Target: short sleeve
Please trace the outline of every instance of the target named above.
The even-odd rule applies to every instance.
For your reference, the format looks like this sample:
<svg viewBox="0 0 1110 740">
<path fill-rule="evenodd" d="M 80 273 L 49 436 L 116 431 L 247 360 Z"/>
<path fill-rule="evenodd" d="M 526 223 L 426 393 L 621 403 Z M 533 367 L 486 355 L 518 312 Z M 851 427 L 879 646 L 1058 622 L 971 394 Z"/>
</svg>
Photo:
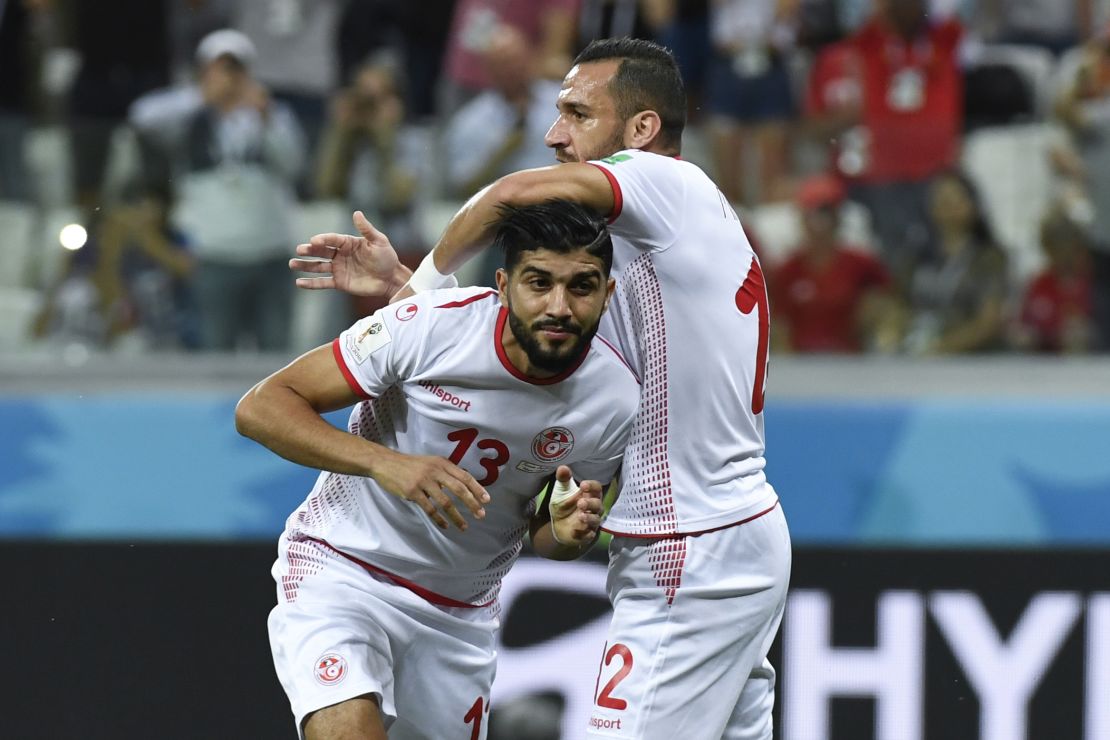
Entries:
<svg viewBox="0 0 1110 740">
<path fill-rule="evenodd" d="M 626 150 L 603 159 L 589 162 L 605 174 L 613 190 L 614 207 L 610 217 L 610 230 L 612 234 L 628 239 L 636 246 L 654 251 L 665 249 L 673 243 L 682 227 L 686 185 L 679 159 L 635 150 Z"/>
<path fill-rule="evenodd" d="M 429 312 L 422 301 L 415 300 L 396 304 L 391 304 L 360 320 L 343 332 L 333 343 L 333 353 L 340 369 L 353 391 L 361 397 L 372 398 L 382 394 L 390 387 L 413 373 L 422 344 L 419 339 L 425 332 Z"/>
</svg>

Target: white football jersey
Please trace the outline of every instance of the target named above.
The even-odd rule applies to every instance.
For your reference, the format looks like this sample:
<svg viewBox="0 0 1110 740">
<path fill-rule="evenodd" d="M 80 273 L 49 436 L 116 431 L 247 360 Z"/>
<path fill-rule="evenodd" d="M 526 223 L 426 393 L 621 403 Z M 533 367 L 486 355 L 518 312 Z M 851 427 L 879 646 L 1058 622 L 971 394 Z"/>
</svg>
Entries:
<svg viewBox="0 0 1110 740">
<path fill-rule="evenodd" d="M 523 374 L 510 363 L 499 340 L 508 315 L 490 288 L 460 288 L 422 293 L 406 301 L 384 307 L 342 333 L 332 344 L 336 360 L 352 388 L 367 399 L 352 409 L 348 431 L 403 453 L 446 457 L 471 473 L 491 496 L 484 519 L 474 519 L 460 501 L 454 501 L 470 525 L 467 531 L 440 530 L 416 504 L 387 493 L 373 479 L 322 472 L 306 501 L 288 519 L 285 531 L 290 542 L 318 540 L 443 605 L 480 605 L 494 601 L 501 580 L 517 557 L 542 482 L 561 464 L 569 465 L 577 479 L 611 480 L 619 465 L 639 402 L 639 386 L 632 372 L 611 346 L 596 338 L 578 364 L 556 378 L 536 379 Z M 314 568 L 311 556 L 298 567 Z"/>
<path fill-rule="evenodd" d="M 627 150 L 593 163 L 609 178 L 615 200 L 610 227 L 613 238 L 616 293 L 599 333 L 613 340 L 642 383 L 642 402 L 625 456 L 620 495 L 603 527 L 616 534 L 643 536 L 701 532 L 741 522 L 775 505 L 775 494 L 765 480 L 763 407 L 769 342 L 768 298 L 760 266 L 735 212 L 707 174 L 690 162 L 636 150 Z"/>
</svg>

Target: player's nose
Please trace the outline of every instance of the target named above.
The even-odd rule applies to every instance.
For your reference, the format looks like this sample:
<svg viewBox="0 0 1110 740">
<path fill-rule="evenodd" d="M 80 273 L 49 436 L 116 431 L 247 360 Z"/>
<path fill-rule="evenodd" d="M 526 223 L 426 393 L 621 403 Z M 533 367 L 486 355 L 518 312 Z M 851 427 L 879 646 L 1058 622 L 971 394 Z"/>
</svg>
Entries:
<svg viewBox="0 0 1110 740">
<path fill-rule="evenodd" d="M 547 299 L 546 313 L 552 317 L 565 318 L 571 315 L 569 296 L 566 287 L 561 285 L 556 285 L 548 294 Z"/>
<path fill-rule="evenodd" d="M 544 140 L 546 146 L 552 148 L 566 147 L 570 142 L 564 126 L 562 124 L 562 118 L 558 117 L 554 122 L 546 133 Z"/>
</svg>

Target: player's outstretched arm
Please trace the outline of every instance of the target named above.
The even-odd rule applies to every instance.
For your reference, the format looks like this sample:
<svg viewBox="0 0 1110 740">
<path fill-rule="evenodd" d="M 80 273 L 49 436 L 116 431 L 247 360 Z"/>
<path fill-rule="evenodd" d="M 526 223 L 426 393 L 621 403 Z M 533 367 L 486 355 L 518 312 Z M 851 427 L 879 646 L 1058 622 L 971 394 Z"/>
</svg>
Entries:
<svg viewBox="0 0 1110 740">
<path fill-rule="evenodd" d="M 350 406 L 360 399 L 351 389 L 338 366 L 328 344 L 309 352 L 254 386 L 238 403 L 235 417 L 237 430 L 288 460 L 309 467 L 343 474 L 372 477 L 389 493 L 415 503 L 441 528 L 448 528 L 448 520 L 463 531 L 468 524 L 454 501 L 461 502 L 475 517 L 482 518 L 489 496 L 470 474 L 442 457 L 405 455 L 337 428 L 322 417 L 322 413 Z"/>
<path fill-rule="evenodd" d="M 451 220 L 436 245 L 405 287 L 392 297 L 392 301 L 398 301 L 424 289 L 441 287 L 435 283 L 441 276 L 452 275 L 469 259 L 487 246 L 492 240 L 498 215 L 497 206 L 504 204 L 519 206 L 538 204 L 553 199 L 563 199 L 579 203 L 603 215 L 611 213 L 614 206 L 614 194 L 608 179 L 597 167 L 582 163 L 567 163 L 517 172 L 499 179 L 470 198 Z"/>
<path fill-rule="evenodd" d="M 575 484 L 570 467 L 560 466 L 556 472 L 556 480 L 549 498 L 549 506 L 534 516 L 530 525 L 533 549 L 541 556 L 557 560 L 572 560 L 584 554 L 597 539 L 601 521 L 603 486 L 597 481 L 588 480 Z"/>
<path fill-rule="evenodd" d="M 353 213 L 353 223 L 361 236 L 332 233 L 317 234 L 306 243 L 296 246 L 297 257 L 289 260 L 289 268 L 294 271 L 312 273 L 316 277 L 297 277 L 296 287 L 307 289 L 335 289 L 357 295 L 380 297 L 394 295 L 408 280 L 412 272 L 400 262 L 396 252 L 386 235 L 375 228 L 359 210 Z"/>
</svg>

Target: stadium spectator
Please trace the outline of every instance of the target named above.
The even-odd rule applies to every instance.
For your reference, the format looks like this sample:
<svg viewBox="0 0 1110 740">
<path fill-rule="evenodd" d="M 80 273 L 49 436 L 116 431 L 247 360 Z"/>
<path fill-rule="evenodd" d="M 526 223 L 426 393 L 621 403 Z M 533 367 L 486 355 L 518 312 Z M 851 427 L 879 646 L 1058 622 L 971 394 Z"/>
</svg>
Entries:
<svg viewBox="0 0 1110 740">
<path fill-rule="evenodd" d="M 430 120 L 436 112 L 436 95 L 440 82 L 455 0 L 422 0 L 418 2 L 396 2 L 392 0 L 359 0 L 347 3 L 340 21 L 338 41 L 342 80 L 350 80 L 366 58 L 379 51 L 389 50 L 401 55 L 406 81 L 406 109 L 415 122 Z"/>
<path fill-rule="evenodd" d="M 452 197 L 466 198 L 492 180 L 518 170 L 547 165 L 553 162 L 551 151 L 543 143 L 543 137 L 551 123 L 551 106 L 559 91 L 559 83 L 537 77 L 535 56 L 523 34 L 511 26 L 501 26 L 493 32 L 482 57 L 487 78 L 491 86 L 468 101 L 448 121 L 444 134 L 444 147 L 451 153 L 444 165 Z"/>
<path fill-rule="evenodd" d="M 594 39 L 620 37 L 654 39 L 660 23 L 669 10 L 666 6 L 673 4 L 673 0 L 580 0 L 577 28 L 578 41 L 576 51 L 580 50 Z"/>
<path fill-rule="evenodd" d="M 881 261 L 859 248 L 843 243 L 838 234 L 840 211 L 845 196 L 843 183 L 831 175 L 817 175 L 800 182 L 797 199 L 804 236 L 797 249 L 768 277 L 777 322 L 772 337 L 776 349 L 804 353 L 854 353 L 879 347 L 887 335 L 879 331 L 885 318 L 890 317 L 893 300 L 891 277 Z"/>
<path fill-rule="evenodd" d="M 106 209 L 90 226 L 89 240 L 77 251 L 66 250 L 58 279 L 48 290 L 34 327 L 35 335 L 59 341 L 73 341 L 99 348 L 118 346 L 126 339 L 135 347 L 147 350 L 197 349 L 199 343 L 196 308 L 189 281 L 194 264 L 183 235 L 169 223 L 167 203 L 162 198 L 132 194 L 122 202 Z"/>
<path fill-rule="evenodd" d="M 950 170 L 935 177 L 929 185 L 929 210 L 937 242 L 931 256 L 916 267 L 910 288 L 909 325 L 904 347 L 912 354 L 957 354 L 996 351 L 1005 348 L 1008 302 L 1010 291 L 1007 256 L 994 237 L 974 184 L 962 171 Z"/>
<path fill-rule="evenodd" d="M 86 213 L 101 205 L 103 183 L 114 132 L 125 123 L 129 106 L 141 95 L 169 84 L 171 67 L 167 4 L 146 0 L 122 0 L 111 3 L 74 2 L 67 5 L 73 47 L 80 55 L 79 71 L 69 92 L 68 111 L 73 150 L 74 177 L 77 202 Z"/>
<path fill-rule="evenodd" d="M 553 164 L 552 152 L 542 142 L 551 121 L 551 102 L 559 93 L 559 84 L 536 75 L 536 59 L 523 34 L 511 26 L 500 26 L 492 35 L 482 58 L 492 87 L 479 93 L 462 106 L 447 122 L 443 137 L 444 150 L 451 153 L 445 159 L 445 169 L 451 197 L 467 198 L 492 180 L 519 170 Z M 475 274 L 482 284 L 492 285 L 494 273 L 501 261 L 500 255 L 491 252 L 481 257 Z"/>
<path fill-rule="evenodd" d="M 1086 45 L 1074 78 L 1058 98 L 1055 110 L 1070 132 L 1071 143 L 1079 157 L 1074 158 L 1073 174 L 1082 186 L 1091 205 L 1093 216 L 1090 225 L 1090 249 L 1094 326 L 1094 346 L 1101 351 L 1110 351 L 1110 25 Z"/>
<path fill-rule="evenodd" d="M 928 193 L 932 176 L 953 165 L 959 152 L 963 99 L 963 78 L 958 55 L 964 29 L 956 18 L 937 20 L 928 15 L 926 0 L 882 0 L 866 23 L 840 45 L 829 46 L 817 59 L 810 82 L 808 111 L 818 132 L 837 137 L 835 165 L 851 182 L 851 196 L 868 207 L 882 255 L 897 280 L 904 282 L 929 245 Z"/>
<path fill-rule="evenodd" d="M 482 57 L 497 29 L 504 25 L 515 28 L 525 36 L 536 58 L 536 73 L 541 77 L 560 81 L 572 58 L 576 42 L 577 22 L 580 0 L 459 0 L 455 7 L 446 56 L 444 99 L 439 113 L 449 115 L 470 97 L 491 85 Z"/>
<path fill-rule="evenodd" d="M 794 0 L 721 0 L 711 5 L 710 24 L 713 56 L 710 62 L 707 98 L 714 152 L 713 157 L 719 186 L 731 203 L 750 204 L 781 199 L 787 192 L 789 122 L 796 116 L 787 59 L 794 42 L 797 4 Z M 752 160 L 749 155 L 754 155 L 757 192 L 750 194 L 747 182 Z"/>
<path fill-rule="evenodd" d="M 174 187 L 174 219 L 192 245 L 197 263 L 193 279 L 201 316 L 202 346 L 227 352 L 242 347 L 267 351 L 284 351 L 289 339 L 291 308 L 285 253 L 294 239 L 290 220 L 296 204 L 293 185 L 305 161 L 303 137 L 296 119 L 288 108 L 272 98 L 249 72 L 255 50 L 249 39 L 238 31 L 223 29 L 205 36 L 196 50 L 198 85 L 156 94 L 136 101 L 130 120 L 147 145 L 147 152 L 163 156 Z"/>
<path fill-rule="evenodd" d="M 710 0 L 652 0 L 647 11 L 652 27 L 658 29 L 656 35 L 661 44 L 672 50 L 679 65 L 688 97 L 688 118 L 693 123 L 700 121 L 704 86 L 711 57 L 709 10 Z"/>
<path fill-rule="evenodd" d="M 424 155 L 421 138 L 406 124 L 405 94 L 400 60 L 394 52 L 383 49 L 374 53 L 355 69 L 350 85 L 333 94 L 330 117 L 321 144 L 316 179 L 316 192 L 320 197 L 345 200 L 353 210 L 364 210 L 369 219 L 394 235 L 395 242 L 400 250 L 422 249 L 417 222 L 417 191 Z"/>
<path fill-rule="evenodd" d="M 602 218 L 565 200 L 501 211 L 493 244 L 505 254 L 495 290 L 474 287 L 427 292 L 362 319 L 333 342 L 305 355 L 248 391 L 236 410 L 237 429 L 290 460 L 323 471 L 308 498 L 288 520 L 274 568 L 278 602 L 268 619 L 274 664 L 292 705 L 299 731 L 305 738 L 423 738 L 484 737 L 495 666 L 500 587 L 530 533 L 533 550 L 544 557 L 566 561 L 583 555 L 594 542 L 600 524 L 602 485 L 616 475 L 639 401 L 639 382 L 609 343 L 592 340 L 615 287 L 610 271 L 613 247 Z M 572 472 L 585 479 L 571 498 L 533 500 L 554 474 L 566 484 Z M 354 404 L 347 432 L 331 425 L 319 414 Z"/>
<path fill-rule="evenodd" d="M 41 107 L 41 97 L 37 81 L 41 75 L 40 65 L 42 50 L 42 44 L 36 29 L 43 27 L 43 17 L 50 13 L 50 0 L 10 0 L 0 4 L 0 200 L 28 200 L 33 196 L 25 155 L 25 138 L 30 128 L 35 110 Z"/>
<path fill-rule="evenodd" d="M 340 18 L 347 0 L 291 0 L 276 2 L 265 0 L 240 0 L 233 4 L 232 27 L 240 31 L 251 40 L 255 48 L 255 57 L 251 66 L 252 76 L 268 90 L 272 98 L 283 103 L 291 109 L 303 130 L 307 155 L 314 159 L 321 132 L 326 122 L 328 97 L 341 83 L 338 39 Z M 308 183 L 302 182 L 300 186 L 302 193 L 309 193 Z"/>
<path fill-rule="evenodd" d="M 1083 353 L 1089 350 L 1091 341 L 1092 297 L 1086 231 L 1059 207 L 1047 214 L 1040 227 L 1040 242 L 1047 264 L 1026 286 L 1020 309 L 1015 344 L 1018 349 L 1052 353 Z"/>
</svg>

